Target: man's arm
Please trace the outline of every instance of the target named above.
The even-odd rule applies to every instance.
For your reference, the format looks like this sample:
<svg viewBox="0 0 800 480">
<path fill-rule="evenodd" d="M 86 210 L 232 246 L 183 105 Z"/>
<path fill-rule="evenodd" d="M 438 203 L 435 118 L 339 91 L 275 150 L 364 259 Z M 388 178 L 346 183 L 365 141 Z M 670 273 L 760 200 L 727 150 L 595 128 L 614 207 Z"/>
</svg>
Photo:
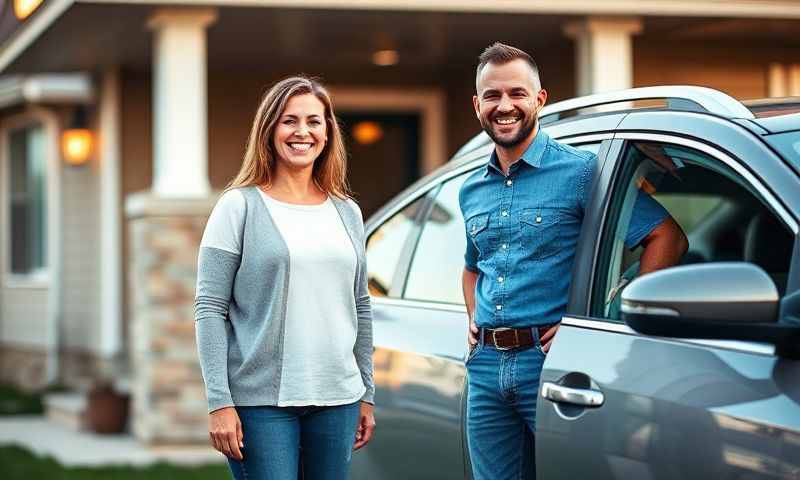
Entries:
<svg viewBox="0 0 800 480">
<path fill-rule="evenodd" d="M 644 249 L 640 258 L 640 262 L 639 275 L 641 275 L 676 265 L 688 249 L 688 241 L 684 233 L 681 228 L 671 217 L 667 217 L 663 222 L 656 227 L 643 239 L 641 243 Z"/>
<path fill-rule="evenodd" d="M 468 340 L 471 347 L 477 344 L 478 338 L 477 339 L 478 329 L 474 321 L 475 301 L 475 290 L 478 277 L 478 273 L 472 271 L 465 267 L 462 274 L 462 286 L 463 294 L 468 315 Z"/>
</svg>

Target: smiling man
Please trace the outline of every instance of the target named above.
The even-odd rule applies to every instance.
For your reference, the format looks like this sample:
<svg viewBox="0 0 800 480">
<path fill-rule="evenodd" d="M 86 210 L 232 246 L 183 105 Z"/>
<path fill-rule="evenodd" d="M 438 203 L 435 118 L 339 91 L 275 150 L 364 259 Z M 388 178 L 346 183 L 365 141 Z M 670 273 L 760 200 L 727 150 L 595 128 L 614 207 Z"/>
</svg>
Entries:
<svg viewBox="0 0 800 480">
<path fill-rule="evenodd" d="M 474 108 L 481 125 L 496 145 L 487 165 L 468 178 L 460 191 L 460 206 L 465 220 L 467 243 L 462 284 L 469 317 L 470 351 L 466 361 L 468 384 L 467 415 L 468 446 L 475 480 L 535 478 L 534 456 L 525 453 L 525 429 L 535 432 L 536 403 L 542 366 L 566 308 L 576 246 L 597 162 L 596 155 L 554 141 L 538 128 L 538 115 L 547 100 L 547 92 L 542 89 L 537 64 L 526 52 L 497 42 L 482 53 L 477 69 Z M 639 274 L 675 265 L 688 246 L 683 232 L 662 206 L 640 191 L 626 238 L 627 247 L 644 246 Z"/>
</svg>

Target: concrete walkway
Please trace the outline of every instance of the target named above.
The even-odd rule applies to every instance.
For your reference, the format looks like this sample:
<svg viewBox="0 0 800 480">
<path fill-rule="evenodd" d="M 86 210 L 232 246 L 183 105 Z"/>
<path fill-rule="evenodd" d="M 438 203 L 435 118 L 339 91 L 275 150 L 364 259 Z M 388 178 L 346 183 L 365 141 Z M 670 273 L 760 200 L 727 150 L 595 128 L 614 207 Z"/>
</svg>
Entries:
<svg viewBox="0 0 800 480">
<path fill-rule="evenodd" d="M 146 466 L 159 461 L 183 465 L 195 465 L 225 462 L 224 456 L 208 446 L 190 446 L 148 447 L 139 443 L 130 435 L 101 435 L 89 432 L 75 431 L 49 421 L 43 416 L 10 416 L 0 418 L 0 445 L 18 445 L 40 456 L 50 456 L 62 465 L 69 467 L 94 467 L 116 465 Z"/>
</svg>

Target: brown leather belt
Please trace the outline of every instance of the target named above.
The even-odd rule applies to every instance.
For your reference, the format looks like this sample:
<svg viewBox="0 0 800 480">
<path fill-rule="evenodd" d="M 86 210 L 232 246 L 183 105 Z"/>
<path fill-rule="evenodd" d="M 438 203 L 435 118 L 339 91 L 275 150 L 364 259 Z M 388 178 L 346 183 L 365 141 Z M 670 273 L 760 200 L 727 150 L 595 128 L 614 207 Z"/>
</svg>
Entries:
<svg viewBox="0 0 800 480">
<path fill-rule="evenodd" d="M 515 328 L 495 328 L 497 329 L 481 328 L 481 334 L 483 337 L 484 344 L 491 346 L 499 350 L 510 350 L 528 348 L 534 346 L 535 344 L 532 328 L 537 328 L 540 339 L 554 324 L 537 327 Z"/>
</svg>

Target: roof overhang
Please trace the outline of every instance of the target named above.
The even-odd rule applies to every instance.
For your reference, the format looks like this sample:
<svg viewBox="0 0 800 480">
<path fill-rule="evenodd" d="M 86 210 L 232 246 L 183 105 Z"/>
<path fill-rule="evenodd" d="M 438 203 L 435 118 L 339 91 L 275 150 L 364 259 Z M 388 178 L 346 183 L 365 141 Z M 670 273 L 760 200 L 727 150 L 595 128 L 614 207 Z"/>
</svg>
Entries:
<svg viewBox="0 0 800 480">
<path fill-rule="evenodd" d="M 494 13 L 534 13 L 568 15 L 629 15 L 725 17 L 800 19 L 800 4 L 793 0 L 581 0 L 497 0 L 488 1 L 484 0 L 215 0 L 95 0 L 75 0 L 80 3 L 102 3 L 201 6 L 221 6 L 278 7 L 359 10 L 392 10 L 415 11 Z"/>
<path fill-rule="evenodd" d="M 360 12 L 380 11 L 506 14 L 510 13 L 552 15 L 587 15 L 661 17 L 692 17 L 791 20 L 800 20 L 800 2 L 792 0 L 563 0 L 556 2 L 548 0 L 423 0 L 48 0 L 43 2 L 36 14 L 27 21 L 6 41 L 0 47 L 0 73 L 6 72 L 32 45 L 73 6 L 116 6 L 155 8 L 160 6 L 211 7 L 291 8 L 297 10 L 348 10 Z"/>
<path fill-rule="evenodd" d="M 94 93 L 90 75 L 82 73 L 72 74 L 45 74 L 26 76 L 13 76 L 0 78 L 0 109 L 7 108 L 28 103 L 69 104 L 88 104 L 94 100 Z"/>
</svg>

